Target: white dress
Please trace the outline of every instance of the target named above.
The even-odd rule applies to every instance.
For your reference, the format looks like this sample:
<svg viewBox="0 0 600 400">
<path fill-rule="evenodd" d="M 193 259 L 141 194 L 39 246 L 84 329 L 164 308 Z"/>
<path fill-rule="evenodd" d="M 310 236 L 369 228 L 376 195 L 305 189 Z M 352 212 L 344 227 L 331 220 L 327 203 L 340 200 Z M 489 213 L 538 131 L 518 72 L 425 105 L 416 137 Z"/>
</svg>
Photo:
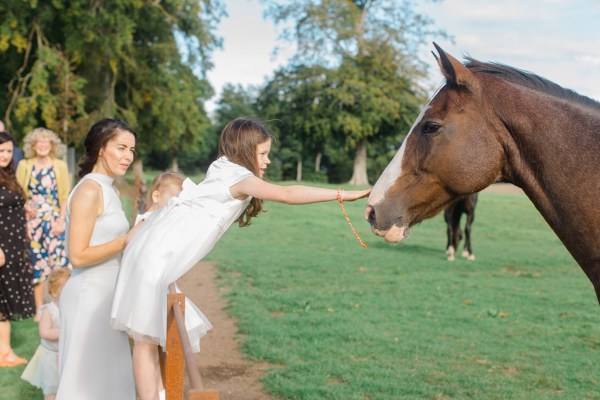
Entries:
<svg viewBox="0 0 600 400">
<path fill-rule="evenodd" d="M 35 353 L 27 365 L 21 376 L 21 378 L 32 384 L 32 385 L 41 389 L 44 395 L 56 394 L 58 385 L 58 350 L 59 344 L 58 340 L 48 340 L 41 337 L 41 343 L 37 348 Z M 58 306 L 52 301 L 41 307 L 40 311 L 48 310 L 51 320 L 51 326 L 55 329 L 59 328 L 60 324 L 60 315 Z"/>
<path fill-rule="evenodd" d="M 224 156 L 211 164 L 204 181 L 197 185 L 187 178 L 184 182 L 182 190 L 178 196 L 172 198 L 165 207 L 153 213 L 142 226 L 125 250 L 115 292 L 111 316 L 113 327 L 128 332 L 134 339 L 165 346 L 168 285 L 176 281 L 207 255 L 231 224 L 238 219 L 250 201 L 250 196 L 243 201 L 231 197 L 230 187 L 242 180 L 253 175 L 248 169 L 231 162 Z M 199 340 L 211 326 L 199 309 L 186 299 L 185 321 L 191 345 L 194 351 L 199 351 Z"/>
<path fill-rule="evenodd" d="M 97 264 L 82 268 L 74 268 L 71 276 L 65 285 L 60 297 L 61 318 L 59 348 L 59 384 L 57 400 L 89 400 L 94 399 L 135 400 L 136 396 L 130 348 L 127 335 L 123 332 L 112 329 L 110 321 L 110 313 L 115 283 L 123 254 L 119 253 Z M 128 232 L 129 225 L 111 177 L 102 174 L 90 173 L 84 177 L 71 193 L 67 206 L 67 226 L 69 226 L 72 194 L 83 181 L 90 179 L 98 183 L 102 187 L 104 209 L 103 214 L 96 219 L 90 242 L 91 246 L 104 244 Z M 69 235 L 78 233 L 67 231 L 67 244 Z"/>
</svg>

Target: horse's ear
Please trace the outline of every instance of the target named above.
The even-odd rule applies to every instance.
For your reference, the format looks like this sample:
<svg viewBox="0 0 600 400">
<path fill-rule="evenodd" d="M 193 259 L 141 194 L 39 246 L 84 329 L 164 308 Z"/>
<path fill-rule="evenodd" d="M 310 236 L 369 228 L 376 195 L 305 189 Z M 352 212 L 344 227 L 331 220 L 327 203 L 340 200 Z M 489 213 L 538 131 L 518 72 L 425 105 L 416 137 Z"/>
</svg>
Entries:
<svg viewBox="0 0 600 400">
<path fill-rule="evenodd" d="M 444 51 L 437 43 L 433 42 L 433 43 L 439 54 L 439 58 L 433 53 L 444 76 L 451 82 L 459 86 L 465 86 L 472 89 L 476 87 L 475 81 L 473 73 L 458 60 Z"/>
</svg>

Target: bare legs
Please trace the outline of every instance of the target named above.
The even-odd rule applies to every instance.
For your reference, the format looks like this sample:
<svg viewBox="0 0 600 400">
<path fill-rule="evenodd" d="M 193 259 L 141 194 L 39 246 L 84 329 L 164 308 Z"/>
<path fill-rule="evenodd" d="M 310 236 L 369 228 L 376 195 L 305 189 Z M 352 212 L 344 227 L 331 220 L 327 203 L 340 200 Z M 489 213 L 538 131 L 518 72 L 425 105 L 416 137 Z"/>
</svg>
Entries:
<svg viewBox="0 0 600 400">
<path fill-rule="evenodd" d="M 0 356 L 5 354 L 11 351 L 10 340 L 10 336 L 11 330 L 10 321 L 2 321 L 0 324 Z"/>
<path fill-rule="evenodd" d="M 134 374 L 137 390 L 140 400 L 159 400 L 159 391 L 163 390 L 158 354 L 158 345 L 150 343 L 135 340 L 133 350 L 133 364 Z"/>
<path fill-rule="evenodd" d="M 26 364 L 27 362 L 26 360 L 17 356 L 12 349 L 10 343 L 11 328 L 10 321 L 0 321 L 0 367 L 11 367 L 19 365 Z"/>
<path fill-rule="evenodd" d="M 36 309 L 36 313 L 34 317 L 34 321 L 39 322 L 40 317 L 39 312 L 40 308 L 43 304 L 44 296 L 44 282 L 41 281 L 33 287 L 34 297 Z"/>
</svg>

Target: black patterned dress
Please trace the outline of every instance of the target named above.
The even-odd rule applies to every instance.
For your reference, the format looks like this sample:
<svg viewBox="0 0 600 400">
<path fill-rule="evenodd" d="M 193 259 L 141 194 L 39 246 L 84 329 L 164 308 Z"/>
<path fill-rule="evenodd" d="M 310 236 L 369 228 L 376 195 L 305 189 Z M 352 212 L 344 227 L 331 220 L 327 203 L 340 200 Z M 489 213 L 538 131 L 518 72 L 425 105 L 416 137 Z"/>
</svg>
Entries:
<svg viewBox="0 0 600 400">
<path fill-rule="evenodd" d="M 18 193 L 13 192 L 0 185 L 0 247 L 3 251 L 6 259 L 5 265 L 0 267 L 0 321 L 15 321 L 31 317 L 35 314 L 35 307 L 32 288 L 32 270 L 28 254 L 28 243 L 26 237 L 26 224 L 23 197 Z"/>
</svg>

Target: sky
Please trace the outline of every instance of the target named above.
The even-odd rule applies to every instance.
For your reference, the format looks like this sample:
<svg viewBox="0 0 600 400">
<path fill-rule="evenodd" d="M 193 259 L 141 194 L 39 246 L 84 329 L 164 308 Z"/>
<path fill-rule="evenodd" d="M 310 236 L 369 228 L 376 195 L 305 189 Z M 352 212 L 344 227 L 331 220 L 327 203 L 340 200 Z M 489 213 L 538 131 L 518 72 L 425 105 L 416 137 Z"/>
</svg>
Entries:
<svg viewBox="0 0 600 400">
<path fill-rule="evenodd" d="M 461 60 L 467 55 L 482 61 L 493 61 L 530 71 L 581 94 L 600 101 L 600 0 L 445 0 L 436 4 L 420 0 L 418 11 L 434 19 L 434 29 L 444 29 L 453 39 L 433 38 L 446 52 Z M 293 52 L 293 46 L 277 41 L 278 27 L 271 21 L 263 18 L 264 6 L 257 0 L 224 0 L 228 15 L 222 20 L 217 34 L 223 38 L 223 48 L 213 54 L 214 69 L 206 75 L 218 94 L 207 103 L 207 110 L 211 112 L 222 88 L 227 83 L 247 85 L 260 85 L 266 81 L 277 67 L 286 64 L 288 58 Z M 433 45 L 427 43 L 419 57 L 429 65 L 429 86 L 433 89 L 443 80 L 432 54 Z M 272 54 L 277 45 L 283 48 L 276 57 Z"/>
</svg>

